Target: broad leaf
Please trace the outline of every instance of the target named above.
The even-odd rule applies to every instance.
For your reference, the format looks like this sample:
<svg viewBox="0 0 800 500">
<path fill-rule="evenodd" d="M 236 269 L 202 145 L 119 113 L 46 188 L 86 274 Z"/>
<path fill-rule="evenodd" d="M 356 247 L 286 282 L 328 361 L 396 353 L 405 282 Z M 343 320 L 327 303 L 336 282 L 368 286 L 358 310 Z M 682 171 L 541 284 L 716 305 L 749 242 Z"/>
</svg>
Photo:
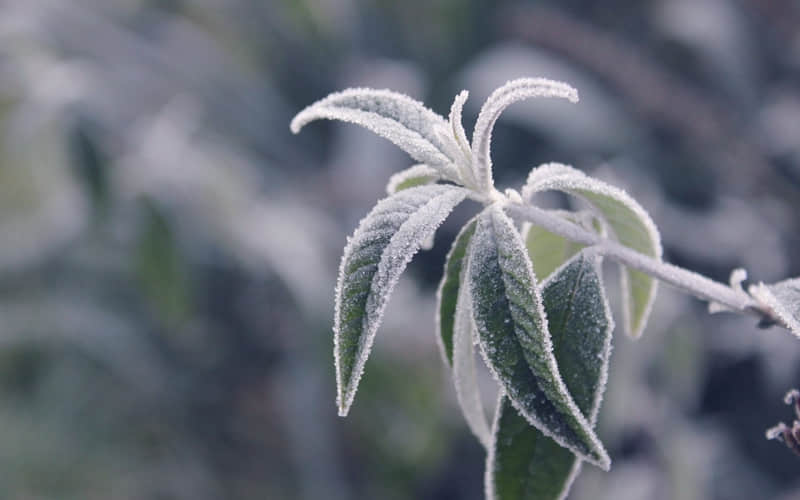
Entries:
<svg viewBox="0 0 800 500">
<path fill-rule="evenodd" d="M 522 228 L 521 233 L 525 241 L 529 256 L 535 267 L 537 275 L 541 278 L 547 278 L 554 271 L 570 258 L 582 250 L 585 246 L 539 227 L 526 222 Z M 562 217 L 585 228 L 602 234 L 602 228 L 598 226 L 596 219 L 590 214 L 585 212 L 551 211 L 551 213 Z"/>
<path fill-rule="evenodd" d="M 452 165 L 455 159 L 453 155 L 457 148 L 451 134 L 449 123 L 441 116 L 428 109 L 421 103 L 405 95 L 386 90 L 378 90 L 366 88 L 354 88 L 331 94 L 325 98 L 309 106 L 296 115 L 289 126 L 295 134 L 307 123 L 320 119 L 334 119 L 358 124 L 388 139 L 411 155 L 415 160 L 450 172 L 454 171 Z"/>
<path fill-rule="evenodd" d="M 336 372 L 338 389 L 337 400 L 340 415 L 346 415 L 352 402 L 387 301 L 400 275 L 420 246 L 436 229 L 457 204 L 465 198 L 467 191 L 453 186 L 431 185 L 409 188 L 380 201 L 362 221 L 346 245 L 341 263 L 336 291 L 334 332 Z"/>
<path fill-rule="evenodd" d="M 389 180 L 386 188 L 387 194 L 391 195 L 408 188 L 434 183 L 441 178 L 441 173 L 435 169 L 425 164 L 418 164 L 392 175 Z"/>
<path fill-rule="evenodd" d="M 553 352 L 548 325 L 535 276 L 522 239 L 512 221 L 494 204 L 480 214 L 470 247 L 468 269 L 474 316 L 479 336 L 481 351 L 488 366 L 517 410 L 535 427 L 586 460 L 607 470 L 610 461 L 606 452 L 589 424 L 572 399 L 560 375 Z"/>
<path fill-rule="evenodd" d="M 444 272 L 437 293 L 437 340 L 443 356 L 447 363 L 452 366 L 453 358 L 453 332 L 457 302 L 462 280 L 462 270 L 464 266 L 464 261 L 470 240 L 475 230 L 476 223 L 474 219 L 463 227 L 454 241 L 446 258 Z"/>
<path fill-rule="evenodd" d="M 587 416 L 591 426 L 595 425 L 607 378 L 613 321 L 605 295 L 600 273 L 600 261 L 597 256 L 582 252 L 574 257 L 543 284 L 543 299 L 549 322 L 554 354 L 560 369 L 565 375 L 564 380 L 580 411 Z M 580 469 L 580 459 L 528 423 L 513 407 L 509 399 L 501 394 L 493 426 L 493 442 L 487 461 L 486 487 L 488 499 L 507 500 L 548 500 L 565 498 L 573 481 Z"/>
<path fill-rule="evenodd" d="M 768 306 L 784 323 L 794 335 L 800 337 L 800 278 L 795 278 L 768 285 L 762 283 L 749 287 L 750 294 L 757 300 Z"/>
<path fill-rule="evenodd" d="M 453 378 L 459 405 L 470 428 L 482 444 L 488 449 L 491 443 L 491 431 L 478 387 L 475 365 L 474 341 L 477 337 L 476 329 L 472 315 L 472 310 L 470 292 L 468 286 L 462 286 L 458 293 L 458 301 L 455 316 L 453 346 Z"/>
<path fill-rule="evenodd" d="M 559 190 L 585 200 L 597 211 L 597 215 L 603 220 L 612 236 L 622 244 L 645 255 L 659 259 L 663 256 L 659 234 L 652 220 L 642 207 L 626 193 L 620 189 L 589 177 L 576 169 L 560 164 L 551 163 L 538 167 L 531 172 L 522 194 L 524 199 L 529 201 L 535 193 L 546 190 Z M 657 280 L 639 271 L 620 265 L 623 296 L 622 300 L 625 332 L 633 338 L 639 338 L 645 326 L 657 291 Z"/>
<path fill-rule="evenodd" d="M 490 153 L 491 134 L 495 123 L 503 111 L 510 105 L 519 101 L 535 97 L 558 97 L 567 99 L 572 102 L 578 102 L 578 93 L 574 88 L 564 83 L 541 78 L 522 78 L 510 81 L 493 92 L 482 107 L 475 125 L 472 140 L 472 148 L 474 172 L 480 187 L 487 189 L 493 188 Z"/>
</svg>

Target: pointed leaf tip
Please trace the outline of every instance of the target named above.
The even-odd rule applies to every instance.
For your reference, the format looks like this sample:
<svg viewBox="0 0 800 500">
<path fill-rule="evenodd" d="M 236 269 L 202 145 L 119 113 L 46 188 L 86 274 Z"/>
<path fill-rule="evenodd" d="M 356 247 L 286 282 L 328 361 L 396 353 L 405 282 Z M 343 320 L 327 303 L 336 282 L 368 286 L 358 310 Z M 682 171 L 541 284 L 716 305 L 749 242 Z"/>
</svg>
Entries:
<svg viewBox="0 0 800 500">
<path fill-rule="evenodd" d="M 346 245 L 340 266 L 335 298 L 334 346 L 339 414 L 345 416 L 351 405 L 387 301 L 402 271 L 426 239 L 430 237 L 456 205 L 466 197 L 467 190 L 449 185 L 427 185 L 406 189 L 379 202 L 362 221 Z"/>
<path fill-rule="evenodd" d="M 490 370 L 497 379 L 513 405 L 529 422 L 543 433 L 582 458 L 606 470 L 611 462 L 608 455 L 591 427 L 573 400 L 559 373 L 540 293 L 524 244 L 512 221 L 496 206 L 491 206 L 480 214 L 470 248 L 468 270 L 474 315 L 482 354 Z"/>
<path fill-rule="evenodd" d="M 543 299 L 548 318 L 555 356 L 561 371 L 570 374 L 564 380 L 581 412 L 587 416 L 590 424 L 595 425 L 606 382 L 611 346 L 611 337 L 614 325 L 602 282 L 599 257 L 582 252 L 558 269 L 543 285 Z M 493 439 L 487 460 L 486 483 L 487 497 L 499 500 L 533 499 L 540 500 L 564 499 L 581 468 L 580 459 L 528 423 L 513 407 L 508 398 L 503 396 L 498 403 L 498 408 L 493 425 Z"/>
</svg>

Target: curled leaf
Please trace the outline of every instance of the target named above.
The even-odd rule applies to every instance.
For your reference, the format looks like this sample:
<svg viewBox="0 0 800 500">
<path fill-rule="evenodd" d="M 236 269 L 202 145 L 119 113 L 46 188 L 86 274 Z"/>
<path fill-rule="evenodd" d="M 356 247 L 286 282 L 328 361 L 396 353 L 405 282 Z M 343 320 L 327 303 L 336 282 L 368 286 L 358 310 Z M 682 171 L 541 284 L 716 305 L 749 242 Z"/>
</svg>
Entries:
<svg viewBox="0 0 800 500">
<path fill-rule="evenodd" d="M 457 147 L 449 134 L 442 133 L 443 130 L 449 130 L 449 125 L 444 118 L 427 108 L 421 103 L 405 95 L 390 91 L 365 88 L 351 88 L 328 96 L 307 107 L 295 116 L 290 125 L 292 132 L 297 133 L 306 124 L 317 119 L 335 119 L 360 125 L 391 141 L 412 156 L 415 160 L 446 171 L 453 171 L 452 163 L 456 160 L 451 155 Z"/>
<path fill-rule="evenodd" d="M 475 125 L 472 140 L 472 149 L 474 174 L 480 186 L 485 189 L 493 187 L 490 153 L 491 134 L 495 123 L 503 111 L 513 103 L 523 100 L 536 97 L 558 97 L 567 99 L 572 102 L 578 102 L 578 95 L 577 90 L 565 83 L 541 78 L 521 78 L 508 82 L 494 91 L 489 97 L 482 107 Z"/>
<path fill-rule="evenodd" d="M 580 171 L 568 166 L 556 163 L 539 166 L 530 173 L 522 194 L 523 198 L 528 201 L 538 192 L 548 190 L 562 191 L 584 200 L 594 209 L 606 225 L 609 232 L 619 243 L 645 255 L 659 259 L 662 255 L 660 236 L 653 222 L 644 209 L 623 190 L 587 176 Z M 623 292 L 623 311 L 625 331 L 631 337 L 638 338 L 644 329 L 657 292 L 657 280 L 639 271 L 620 265 L 621 281 Z"/>
<path fill-rule="evenodd" d="M 475 320 L 482 354 L 491 372 L 495 375 L 513 405 L 524 418 L 543 433 L 582 458 L 607 470 L 610 462 L 608 455 L 589 424 L 571 397 L 561 377 L 552 348 L 552 343 L 538 286 L 522 239 L 512 221 L 494 204 L 479 214 L 469 253 L 468 274 Z"/>
<path fill-rule="evenodd" d="M 605 295 L 600 272 L 600 259 L 596 256 L 582 251 L 560 268 L 543 285 L 543 299 L 549 322 L 554 354 L 560 368 L 566 375 L 564 381 L 580 411 L 587 417 L 591 426 L 595 425 L 607 378 L 613 327 L 613 320 Z M 565 498 L 573 481 L 580 469 L 580 459 L 528 423 L 513 407 L 509 399 L 501 394 L 493 427 L 493 440 L 487 460 L 486 482 L 487 498 L 501 500 L 548 500 Z"/>
<path fill-rule="evenodd" d="M 342 257 L 336 291 L 334 332 L 337 387 L 337 401 L 340 416 L 346 415 L 351 405 L 387 301 L 402 271 L 426 239 L 430 237 L 455 206 L 463 200 L 467 193 L 464 189 L 445 185 L 430 185 L 409 188 L 380 201 L 361 222 L 346 246 Z"/>
</svg>

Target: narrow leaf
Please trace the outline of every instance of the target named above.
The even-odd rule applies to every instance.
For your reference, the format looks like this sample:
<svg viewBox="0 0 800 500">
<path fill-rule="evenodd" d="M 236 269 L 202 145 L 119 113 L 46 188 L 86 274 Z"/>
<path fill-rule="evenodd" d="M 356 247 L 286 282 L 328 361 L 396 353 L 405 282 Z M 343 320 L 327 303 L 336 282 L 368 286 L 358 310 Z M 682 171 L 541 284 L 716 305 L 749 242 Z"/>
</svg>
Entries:
<svg viewBox="0 0 800 500">
<path fill-rule="evenodd" d="M 542 278 L 547 278 L 554 271 L 570 258 L 582 250 L 585 246 L 529 223 L 525 223 L 522 228 L 521 233 L 525 241 L 529 256 L 535 267 L 537 275 Z M 602 234 L 602 229 L 592 215 L 586 212 L 572 212 L 556 210 L 550 212 L 562 217 L 585 228 Z"/>
<path fill-rule="evenodd" d="M 560 375 L 552 349 L 552 343 L 538 286 L 522 239 L 512 222 L 497 205 L 493 205 L 480 214 L 469 252 L 468 273 L 471 290 L 474 316 L 479 336 L 481 351 L 490 370 L 496 377 L 515 408 L 534 426 L 563 446 L 590 462 L 607 469 L 610 461 L 606 452 L 589 424 L 571 397 Z"/>
<path fill-rule="evenodd" d="M 437 291 L 437 340 L 445 361 L 452 366 L 453 358 L 453 332 L 457 302 L 462 280 L 462 271 L 470 239 L 474 233 L 476 224 L 474 219 L 463 227 L 454 241 L 446 258 L 443 276 Z"/>
<path fill-rule="evenodd" d="M 560 369 L 565 375 L 564 381 L 580 411 L 587 416 L 591 426 L 595 425 L 607 378 L 613 321 L 605 295 L 600 273 L 600 259 L 595 255 L 582 252 L 574 257 L 543 284 L 543 299 L 549 322 L 554 354 Z M 565 498 L 580 469 L 581 459 L 530 425 L 517 411 L 506 396 L 501 395 L 493 426 L 493 443 L 487 459 L 486 484 L 487 498 L 501 500 L 548 500 Z"/>
<path fill-rule="evenodd" d="M 335 360 L 338 391 L 337 400 L 340 415 L 345 417 L 352 402 L 387 301 L 400 275 L 420 246 L 436 229 L 457 204 L 465 198 L 467 192 L 460 188 L 444 185 L 431 185 L 409 188 L 380 201 L 362 221 L 346 245 L 341 263 L 336 291 L 334 332 L 335 336 Z"/>
<path fill-rule="evenodd" d="M 535 97 L 558 97 L 567 99 L 572 102 L 578 102 L 578 95 L 577 90 L 565 83 L 539 78 L 522 78 L 510 81 L 493 92 L 482 107 L 475 126 L 472 139 L 472 148 L 474 173 L 481 186 L 487 189 L 493 187 L 490 153 L 491 134 L 495 123 L 501 114 L 509 105 L 522 100 Z"/>
<path fill-rule="evenodd" d="M 486 416 L 478 385 L 475 364 L 474 340 L 478 337 L 472 316 L 469 287 L 463 286 L 459 291 L 455 318 L 453 346 L 453 376 L 458 402 L 470 429 L 484 446 L 488 449 L 491 443 L 491 432 L 489 423 Z"/>
<path fill-rule="evenodd" d="M 749 287 L 750 294 L 757 300 L 768 306 L 784 323 L 793 334 L 800 337 L 800 278 L 795 278 L 768 285 L 762 283 Z"/>
<path fill-rule="evenodd" d="M 453 162 L 452 152 L 456 147 L 452 135 L 442 131 L 449 131 L 449 125 L 443 117 L 426 108 L 423 104 L 404 95 L 387 90 L 378 90 L 366 88 L 353 88 L 331 94 L 325 98 L 307 107 L 295 116 L 290 125 L 291 130 L 296 133 L 307 123 L 320 119 L 335 119 L 360 125 L 391 141 L 409 154 L 417 161 L 439 168 L 449 168 Z"/>
<path fill-rule="evenodd" d="M 392 175 L 389 180 L 386 188 L 387 194 L 391 195 L 408 188 L 422 185 L 431 184 L 435 182 L 441 178 L 441 173 L 435 169 L 425 164 L 418 164 L 413 166 Z"/>
<path fill-rule="evenodd" d="M 558 190 L 580 198 L 589 203 L 605 223 L 611 235 L 622 244 L 645 255 L 659 259 L 662 255 L 660 236 L 653 222 L 644 209 L 623 190 L 587 176 L 578 170 L 561 164 L 550 163 L 539 167 L 532 171 L 523 190 L 523 198 L 529 201 L 535 193 L 547 190 Z M 639 338 L 645 326 L 657 291 L 657 280 L 639 271 L 620 265 L 623 300 L 622 299 L 625 331 L 630 337 Z"/>
</svg>

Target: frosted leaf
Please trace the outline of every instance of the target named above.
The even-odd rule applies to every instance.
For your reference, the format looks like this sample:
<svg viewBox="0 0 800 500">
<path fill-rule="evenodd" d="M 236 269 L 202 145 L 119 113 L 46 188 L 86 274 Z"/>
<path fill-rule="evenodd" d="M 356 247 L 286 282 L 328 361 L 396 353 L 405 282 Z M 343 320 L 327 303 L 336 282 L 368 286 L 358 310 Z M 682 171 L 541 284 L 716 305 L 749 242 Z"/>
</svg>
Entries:
<svg viewBox="0 0 800 500">
<path fill-rule="evenodd" d="M 494 125 L 500 115 L 509 105 L 522 100 L 535 97 L 558 97 L 567 99 L 572 102 L 578 102 L 578 92 L 566 83 L 540 78 L 523 78 L 510 81 L 493 92 L 481 108 L 473 133 L 472 143 L 473 166 L 478 185 L 485 189 L 490 189 L 493 185 L 490 151 L 491 136 Z"/>
<path fill-rule="evenodd" d="M 644 209 L 623 190 L 587 176 L 574 168 L 565 165 L 552 163 L 538 167 L 531 172 L 522 193 L 524 200 L 529 201 L 538 192 L 548 190 L 559 190 L 583 199 L 590 204 L 604 222 L 612 236 L 622 244 L 638 252 L 657 259 L 661 259 L 662 251 L 659 233 L 651 219 Z M 621 281 L 623 297 L 622 301 L 625 331 L 630 337 L 639 338 L 645 326 L 657 291 L 657 280 L 639 271 L 620 265 Z"/>
<path fill-rule="evenodd" d="M 456 96 L 452 105 L 449 117 L 449 120 L 453 135 L 454 136 L 459 147 L 466 157 L 469 157 L 470 153 L 470 144 L 463 127 L 462 116 L 463 107 L 469 95 L 468 91 L 464 90 Z"/>
<path fill-rule="evenodd" d="M 465 198 L 467 191 L 461 188 L 445 185 L 431 185 L 409 188 L 380 201 L 361 222 L 344 249 L 336 290 L 334 331 L 337 386 L 337 401 L 340 416 L 346 415 L 352 402 L 387 301 L 400 275 L 420 246 L 436 229 L 457 204 Z"/>
<path fill-rule="evenodd" d="M 794 335 L 800 337 L 800 278 L 795 278 L 768 285 L 761 283 L 751 286 L 749 289 L 750 294 L 757 300 L 771 309 L 775 314 Z"/>
<path fill-rule="evenodd" d="M 490 428 L 483 405 L 479 390 L 475 367 L 474 339 L 477 335 L 475 328 L 470 300 L 470 293 L 468 287 L 460 287 L 454 323 L 453 352 L 453 376 L 458 402 L 470 429 L 476 436 L 484 447 L 488 449 L 491 442 L 491 435 Z"/>
<path fill-rule="evenodd" d="M 476 221 L 474 219 L 463 226 L 453 243 L 445 261 L 444 272 L 437 291 L 437 316 L 436 320 L 437 332 L 437 343 L 446 362 L 452 366 L 453 358 L 453 331 L 458 299 L 462 281 L 465 259 L 470 240 L 475 231 Z"/>
<path fill-rule="evenodd" d="M 525 222 L 520 233 L 525 241 L 529 256 L 539 276 L 545 278 L 547 277 L 571 257 L 586 246 L 551 232 L 541 227 Z M 595 218 L 589 212 L 571 212 L 558 210 L 548 211 L 585 228 L 602 234 L 602 230 Z"/>
<path fill-rule="evenodd" d="M 480 213 L 470 247 L 467 273 L 472 297 L 473 311 L 482 354 L 492 374 L 497 378 L 512 404 L 532 425 L 574 453 L 604 469 L 608 468 L 610 461 L 606 452 L 589 424 L 573 400 L 559 373 L 540 293 L 524 243 L 513 223 L 496 204 Z"/>
<path fill-rule="evenodd" d="M 612 333 L 614 325 L 600 273 L 600 259 L 594 254 L 581 252 L 566 263 L 544 282 L 542 295 L 549 322 L 554 354 L 565 383 L 580 411 L 587 416 L 590 425 L 595 425 L 607 378 Z M 493 440 L 487 460 L 486 482 L 487 498 L 500 500 L 525 499 L 549 500 L 565 498 L 572 483 L 580 470 L 581 459 L 530 425 L 514 408 L 507 397 L 501 396 L 493 425 Z"/>
<path fill-rule="evenodd" d="M 411 187 L 434 183 L 441 178 L 441 173 L 432 167 L 424 164 L 418 164 L 413 166 L 392 175 L 389 180 L 386 187 L 387 194 L 391 195 L 403 190 Z"/>
<path fill-rule="evenodd" d="M 335 119 L 360 125 L 391 141 L 418 161 L 437 168 L 449 169 L 456 160 L 451 153 L 457 149 L 450 134 L 442 134 L 441 131 L 449 129 L 449 125 L 444 118 L 427 108 L 421 103 L 405 95 L 387 90 L 378 90 L 366 88 L 351 88 L 328 96 L 307 107 L 295 116 L 290 125 L 292 132 L 297 133 L 306 124 L 317 119 Z"/>
</svg>

